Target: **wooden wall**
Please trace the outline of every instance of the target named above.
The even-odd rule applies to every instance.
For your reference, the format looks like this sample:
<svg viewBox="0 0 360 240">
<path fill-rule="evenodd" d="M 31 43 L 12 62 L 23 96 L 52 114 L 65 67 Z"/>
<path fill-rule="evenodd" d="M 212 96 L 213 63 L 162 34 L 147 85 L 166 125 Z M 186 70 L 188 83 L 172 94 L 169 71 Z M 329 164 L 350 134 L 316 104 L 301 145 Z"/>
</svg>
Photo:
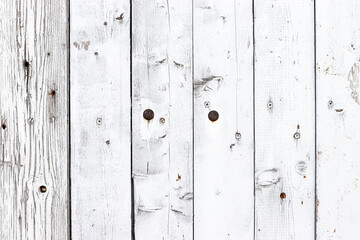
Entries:
<svg viewBox="0 0 360 240">
<path fill-rule="evenodd" d="M 360 176 L 360 96 L 360 2 L 333 0 L 182 0 L 100 0 L 75 0 L 55 1 L 33 0 L 2 0 L 0 8 L 0 239 L 9 240 L 93 240 L 103 239 L 110 240 L 309 240 L 357 240 L 360 233 L 360 191 L 358 187 Z"/>
</svg>

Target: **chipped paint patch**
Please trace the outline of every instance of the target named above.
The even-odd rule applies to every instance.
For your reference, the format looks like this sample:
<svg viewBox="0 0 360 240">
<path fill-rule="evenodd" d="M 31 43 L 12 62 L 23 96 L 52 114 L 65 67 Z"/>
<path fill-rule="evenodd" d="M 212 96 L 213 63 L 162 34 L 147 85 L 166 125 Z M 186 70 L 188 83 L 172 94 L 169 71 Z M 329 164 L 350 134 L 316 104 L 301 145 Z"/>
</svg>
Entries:
<svg viewBox="0 0 360 240">
<path fill-rule="evenodd" d="M 354 101 L 359 104 L 360 104 L 359 99 L 359 81 L 360 63 L 360 58 L 358 61 L 354 63 L 348 75 L 348 81 L 350 82 L 351 96 Z"/>
</svg>

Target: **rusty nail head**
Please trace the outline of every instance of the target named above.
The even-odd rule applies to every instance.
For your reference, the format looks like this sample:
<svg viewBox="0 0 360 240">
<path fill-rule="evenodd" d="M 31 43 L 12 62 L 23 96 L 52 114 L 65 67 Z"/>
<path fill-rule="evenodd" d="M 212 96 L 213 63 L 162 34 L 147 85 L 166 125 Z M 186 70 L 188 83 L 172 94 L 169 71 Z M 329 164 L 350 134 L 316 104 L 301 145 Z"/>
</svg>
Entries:
<svg viewBox="0 0 360 240">
<path fill-rule="evenodd" d="M 213 121 L 213 122 L 218 120 L 219 117 L 219 113 L 216 111 L 213 110 L 209 112 L 208 116 L 209 120 Z"/>
<path fill-rule="evenodd" d="M 47 190 L 46 186 L 42 185 L 41 187 L 40 185 L 40 189 L 39 187 L 40 192 L 45 193 Z"/>
<path fill-rule="evenodd" d="M 153 119 L 154 118 L 154 114 L 153 110 L 149 109 L 146 109 L 143 113 L 144 120 L 145 119 L 149 121 Z"/>
<path fill-rule="evenodd" d="M 281 193 L 280 196 L 281 200 L 282 199 L 286 198 L 286 194 L 285 193 Z"/>
<path fill-rule="evenodd" d="M 300 133 L 296 132 L 293 137 L 296 139 L 299 139 L 300 137 Z"/>
</svg>

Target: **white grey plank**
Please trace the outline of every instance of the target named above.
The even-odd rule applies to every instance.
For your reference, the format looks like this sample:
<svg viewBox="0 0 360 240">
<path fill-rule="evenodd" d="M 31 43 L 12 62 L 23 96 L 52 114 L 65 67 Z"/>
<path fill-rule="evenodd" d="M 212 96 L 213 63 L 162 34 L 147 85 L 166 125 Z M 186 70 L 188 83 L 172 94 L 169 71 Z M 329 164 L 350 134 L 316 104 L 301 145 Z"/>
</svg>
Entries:
<svg viewBox="0 0 360 240">
<path fill-rule="evenodd" d="M 133 109 L 132 113 L 133 153 L 134 209 L 135 239 L 140 240 L 162 239 L 173 240 L 192 239 L 192 220 L 193 216 L 192 203 L 193 196 L 192 183 L 192 161 L 193 157 L 192 148 L 192 54 L 192 6 L 191 1 L 184 1 L 162 0 L 150 2 L 139 0 L 135 0 L 132 5 L 133 13 L 132 42 L 133 46 L 132 59 L 132 85 Z M 147 109 L 152 109 L 155 118 L 148 120 L 144 119 L 143 112 Z"/>
<path fill-rule="evenodd" d="M 195 218 L 194 227 L 195 239 L 238 239 L 249 240 L 253 239 L 254 229 L 254 195 L 253 100 L 253 37 L 252 1 L 194 0 L 194 7 L 194 128 L 194 145 L 195 149 L 194 170 L 194 214 Z M 215 121 L 211 121 L 207 115 L 212 111 L 217 111 L 219 118 Z"/>
<path fill-rule="evenodd" d="M 0 2 L 0 113 L 1 117 L 0 144 L 0 239 L 20 239 L 37 240 L 54 239 L 65 240 L 69 238 L 68 158 L 68 41 L 68 17 L 66 1 L 17 1 L 5 0 Z"/>
<path fill-rule="evenodd" d="M 360 15 L 360 3 L 356 0 L 343 2 L 332 0 L 328 1 L 318 0 L 316 4 L 316 40 L 317 63 L 316 67 L 317 79 L 317 236 L 317 240 L 334 239 L 344 239 L 353 240 L 358 239 L 360 232 L 359 226 L 360 222 L 360 209 L 358 205 L 360 198 L 360 192 L 358 185 L 360 168 L 359 157 L 359 147 L 360 139 L 359 135 L 360 125 L 359 77 L 360 67 L 359 57 L 360 51 L 359 45 L 360 35 L 359 27 Z"/>
<path fill-rule="evenodd" d="M 110 0 L 94 1 L 72 0 L 70 6 L 71 29 L 70 33 L 71 55 L 71 169 L 72 239 L 131 239 L 131 193 L 130 100 L 130 2 L 125 0 L 119 1 Z"/>
<path fill-rule="evenodd" d="M 314 46 L 314 3 L 310 1 L 302 1 L 298 0 L 290 1 L 282 0 L 266 1 L 254 0 L 255 30 L 255 138 L 256 180 L 255 239 L 260 240 L 314 239 L 315 217 L 314 209 L 315 199 L 315 141 Z"/>
</svg>

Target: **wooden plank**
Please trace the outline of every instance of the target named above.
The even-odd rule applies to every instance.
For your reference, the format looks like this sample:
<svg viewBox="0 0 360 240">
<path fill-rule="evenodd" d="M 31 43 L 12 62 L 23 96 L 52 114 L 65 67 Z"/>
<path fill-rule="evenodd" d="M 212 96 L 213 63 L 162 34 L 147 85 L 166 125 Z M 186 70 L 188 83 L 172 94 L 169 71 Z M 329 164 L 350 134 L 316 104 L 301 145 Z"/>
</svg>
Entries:
<svg viewBox="0 0 360 240">
<path fill-rule="evenodd" d="M 135 236 L 136 240 L 166 239 L 177 240 L 192 239 L 192 201 L 193 197 L 192 180 L 192 69 L 191 61 L 192 47 L 192 1 L 161 0 L 152 2 L 141 0 L 135 0 L 132 4 L 133 13 L 132 42 L 133 49 L 132 56 L 132 85 L 133 109 L 132 113 L 133 153 L 134 207 Z"/>
<path fill-rule="evenodd" d="M 195 156 L 194 165 L 194 223 L 195 239 L 253 239 L 254 227 L 254 210 L 253 121 L 253 37 L 252 1 L 194 0 L 194 7 L 194 135 Z M 211 111 L 217 111 L 219 117 L 217 121 L 212 121 L 208 118 L 216 119 L 216 113 Z"/>
<path fill-rule="evenodd" d="M 314 239 L 315 167 L 315 145 L 314 54 L 314 3 L 310 1 L 294 0 L 296 1 L 278 0 L 265 1 L 256 0 L 254 4 L 255 30 L 255 132 L 256 186 L 255 231 L 257 240 L 308 239 Z"/>
<path fill-rule="evenodd" d="M 63 240 L 69 239 L 68 168 L 68 45 L 68 17 L 66 1 L 29 1 L 21 0 L 15 1 L 5 0 L 0 2 L 0 113 L 1 117 L 0 140 L 0 220 L 0 239 L 25 239 L 32 240 L 55 239 Z"/>
<path fill-rule="evenodd" d="M 360 198 L 360 191 L 358 187 L 360 164 L 358 160 L 359 156 L 360 107 L 359 92 L 360 64 L 359 60 L 360 52 L 360 47 L 359 43 L 360 37 L 359 23 L 360 19 L 360 3 L 354 0 L 345 2 L 318 0 L 316 4 L 316 26 L 317 78 L 317 212 L 317 239 L 321 240 L 326 239 L 358 239 L 360 232 L 359 226 L 360 222 L 360 209 L 358 205 Z"/>
<path fill-rule="evenodd" d="M 71 158 L 72 235 L 73 239 L 131 239 L 131 187 L 130 106 L 130 4 L 128 0 L 118 1 L 113 0 L 95 1 L 72 0 L 70 3 L 71 35 L 71 147 L 72 151 Z"/>
</svg>

